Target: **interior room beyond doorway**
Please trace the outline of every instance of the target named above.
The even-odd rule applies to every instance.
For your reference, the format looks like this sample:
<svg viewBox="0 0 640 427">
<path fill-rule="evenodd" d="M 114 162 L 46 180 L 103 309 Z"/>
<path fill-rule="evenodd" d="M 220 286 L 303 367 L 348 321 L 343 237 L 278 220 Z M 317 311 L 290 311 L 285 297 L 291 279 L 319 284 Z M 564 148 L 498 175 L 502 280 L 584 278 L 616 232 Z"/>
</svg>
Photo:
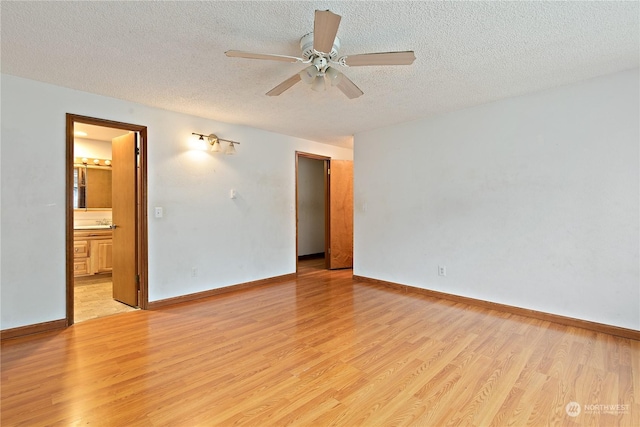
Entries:
<svg viewBox="0 0 640 427">
<path fill-rule="evenodd" d="M 310 259 L 324 259 L 326 244 L 326 206 L 325 177 L 325 160 L 298 155 L 297 189 L 298 237 L 298 261 Z"/>
<path fill-rule="evenodd" d="M 74 293 L 74 317 L 75 323 L 136 309 L 114 299 L 112 276 L 113 268 L 112 257 L 113 253 L 112 236 L 112 198 L 113 186 L 111 177 L 112 171 L 112 139 L 129 133 L 128 130 L 119 129 L 74 122 L 74 178 L 73 183 L 74 271 L 73 279 Z"/>
</svg>

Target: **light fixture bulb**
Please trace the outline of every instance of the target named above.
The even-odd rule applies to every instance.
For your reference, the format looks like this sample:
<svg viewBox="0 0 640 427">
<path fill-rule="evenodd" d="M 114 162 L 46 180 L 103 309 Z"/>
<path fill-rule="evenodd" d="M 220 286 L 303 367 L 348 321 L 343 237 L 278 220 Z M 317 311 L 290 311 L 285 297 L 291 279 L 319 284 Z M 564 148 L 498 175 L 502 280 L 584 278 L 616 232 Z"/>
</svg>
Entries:
<svg viewBox="0 0 640 427">
<path fill-rule="evenodd" d="M 313 82 L 311 87 L 314 91 L 318 92 L 325 91 L 326 89 L 324 75 L 322 74 L 323 75 L 318 75 Z"/>
<path fill-rule="evenodd" d="M 111 160 L 105 160 L 105 165 L 110 166 L 111 164 Z"/>
<path fill-rule="evenodd" d="M 327 78 L 331 84 L 331 86 L 335 86 L 339 84 L 342 79 L 343 74 L 334 68 L 330 67 L 328 67 L 325 72 L 325 74 Z"/>
<path fill-rule="evenodd" d="M 231 141 L 225 151 L 225 154 L 228 155 L 232 155 L 236 154 L 236 150 L 235 149 L 233 141 L 232 143 Z"/>
<path fill-rule="evenodd" d="M 94 164 L 98 165 L 100 164 L 100 160 L 98 159 L 94 159 L 93 162 Z"/>
<path fill-rule="evenodd" d="M 210 134 L 207 138 L 210 145 L 210 151 L 213 152 L 219 152 L 221 149 L 218 137 L 214 134 Z"/>
<path fill-rule="evenodd" d="M 307 84 L 312 84 L 318 74 L 318 70 L 315 65 L 310 65 L 310 66 L 301 71 L 299 74 L 303 82 Z"/>
</svg>

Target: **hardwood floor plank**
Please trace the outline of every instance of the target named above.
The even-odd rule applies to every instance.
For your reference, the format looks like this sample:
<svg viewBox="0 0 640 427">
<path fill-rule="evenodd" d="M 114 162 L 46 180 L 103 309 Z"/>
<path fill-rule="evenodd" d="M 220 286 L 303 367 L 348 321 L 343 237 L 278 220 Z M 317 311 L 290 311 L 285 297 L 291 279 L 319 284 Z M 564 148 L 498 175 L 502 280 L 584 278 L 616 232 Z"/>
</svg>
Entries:
<svg viewBox="0 0 640 427">
<path fill-rule="evenodd" d="M 321 269 L 322 262 L 301 262 L 297 279 L 285 278 L 270 284 L 163 307 L 153 311 L 135 311 L 76 324 L 68 329 L 2 341 L 1 347 L 0 395 L 2 425 L 210 426 L 243 425 L 277 426 L 434 425 L 462 424 L 479 426 L 598 425 L 636 426 L 640 418 L 640 342 L 596 332 L 422 295 L 371 283 L 364 284 L 352 279 L 350 270 L 330 271 Z M 570 401 L 579 402 L 583 412 L 571 418 L 564 409 Z M 627 410 L 600 410 L 598 405 L 620 405 Z"/>
</svg>

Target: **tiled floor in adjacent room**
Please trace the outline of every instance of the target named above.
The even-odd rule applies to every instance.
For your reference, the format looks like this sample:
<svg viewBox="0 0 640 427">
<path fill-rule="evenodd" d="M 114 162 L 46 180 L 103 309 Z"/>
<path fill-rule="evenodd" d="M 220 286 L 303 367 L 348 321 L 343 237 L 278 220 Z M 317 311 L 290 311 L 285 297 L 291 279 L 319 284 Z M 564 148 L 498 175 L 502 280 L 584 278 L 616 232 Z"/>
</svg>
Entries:
<svg viewBox="0 0 640 427">
<path fill-rule="evenodd" d="M 111 275 L 100 275 L 95 276 L 75 278 L 74 287 L 74 319 L 75 323 L 81 322 L 86 320 L 137 310 L 137 309 L 117 301 L 112 298 L 112 279 Z"/>
</svg>

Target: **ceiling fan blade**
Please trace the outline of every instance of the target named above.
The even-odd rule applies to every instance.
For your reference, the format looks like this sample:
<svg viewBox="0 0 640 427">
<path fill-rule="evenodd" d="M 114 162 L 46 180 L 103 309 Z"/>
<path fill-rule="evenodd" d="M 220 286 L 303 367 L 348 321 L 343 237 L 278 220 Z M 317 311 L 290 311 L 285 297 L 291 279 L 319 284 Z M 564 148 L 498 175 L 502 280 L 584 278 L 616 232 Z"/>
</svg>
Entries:
<svg viewBox="0 0 640 427">
<path fill-rule="evenodd" d="M 225 52 L 226 56 L 231 57 L 235 57 L 251 59 L 271 60 L 278 61 L 293 63 L 297 62 L 301 62 L 304 60 L 301 58 L 290 56 L 270 54 L 264 54 L 248 52 L 231 50 Z"/>
<path fill-rule="evenodd" d="M 414 51 L 403 51 L 401 52 L 395 52 L 373 53 L 345 56 L 345 64 L 350 67 L 357 66 L 386 65 L 409 65 L 413 63 L 415 59 Z"/>
<path fill-rule="evenodd" d="M 281 83 L 277 86 L 265 94 L 271 96 L 277 96 L 285 91 L 290 88 L 301 80 L 299 73 L 297 73 L 292 76 L 286 80 Z"/>
<path fill-rule="evenodd" d="M 316 10 L 315 13 L 314 23 L 313 46 L 314 50 L 327 54 L 331 53 L 341 19 L 340 15 L 335 14 L 328 10 L 324 11 Z"/>
<path fill-rule="evenodd" d="M 349 99 L 353 99 L 363 95 L 363 92 L 349 79 L 343 74 L 340 81 L 337 86 Z"/>
</svg>

